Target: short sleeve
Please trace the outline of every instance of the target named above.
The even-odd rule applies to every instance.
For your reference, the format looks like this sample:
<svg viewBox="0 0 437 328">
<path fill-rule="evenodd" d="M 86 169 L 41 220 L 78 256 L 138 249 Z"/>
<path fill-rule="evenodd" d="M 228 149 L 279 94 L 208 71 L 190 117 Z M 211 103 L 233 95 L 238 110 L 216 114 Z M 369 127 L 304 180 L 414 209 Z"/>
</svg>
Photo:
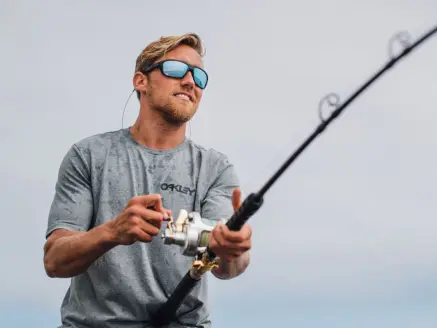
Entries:
<svg viewBox="0 0 437 328">
<path fill-rule="evenodd" d="M 61 163 L 55 188 L 55 194 L 50 209 L 48 219 L 48 226 L 46 232 L 46 237 L 56 229 L 62 228 L 63 229 L 78 231 L 87 231 L 92 223 L 93 211 L 93 199 L 91 187 L 90 171 L 85 159 L 76 145 L 73 145 L 66 154 Z"/>
<path fill-rule="evenodd" d="M 214 225 L 221 220 L 225 221 L 229 220 L 233 213 L 234 212 L 232 204 L 232 194 L 234 189 L 239 186 L 239 180 L 233 165 L 228 162 L 226 166 L 221 172 L 209 189 L 202 203 L 201 212 L 201 216 L 205 224 Z"/>
</svg>

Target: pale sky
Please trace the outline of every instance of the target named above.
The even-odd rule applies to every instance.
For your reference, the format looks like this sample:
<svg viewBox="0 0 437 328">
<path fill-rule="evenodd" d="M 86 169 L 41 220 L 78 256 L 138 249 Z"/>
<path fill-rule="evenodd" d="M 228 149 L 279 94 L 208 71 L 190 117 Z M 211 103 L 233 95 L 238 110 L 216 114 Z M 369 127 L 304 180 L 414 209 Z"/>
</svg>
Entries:
<svg viewBox="0 0 437 328">
<path fill-rule="evenodd" d="M 45 274 L 42 259 L 47 218 L 61 159 L 73 143 L 87 136 L 120 128 L 123 107 L 132 89 L 132 77 L 136 57 L 147 44 L 161 36 L 197 32 L 208 48 L 204 63 L 211 78 L 199 110 L 191 124 L 191 139 L 206 147 L 211 147 L 227 154 L 236 167 L 246 194 L 257 190 L 266 180 L 318 125 L 318 102 L 328 92 L 337 92 L 343 101 L 388 60 L 388 40 L 397 32 L 407 29 L 414 41 L 437 23 L 437 2 L 432 0 L 306 1 L 147 2 L 143 1 L 2 1 L 0 5 L 0 105 L 2 109 L 1 132 L 1 205 L 2 219 L 0 287 L 0 327 L 56 328 L 60 323 L 59 307 L 70 280 L 48 278 Z M 300 157 L 266 195 L 263 207 L 249 222 L 253 229 L 252 263 L 247 272 L 232 281 L 209 280 L 213 327 L 246 327 L 425 328 L 437 326 L 437 205 L 435 187 L 437 183 L 437 133 L 435 128 L 437 95 L 437 34 L 404 59 L 350 105 L 346 110 Z M 131 96 L 124 119 L 125 126 L 133 123 L 138 111 L 138 101 Z"/>
</svg>

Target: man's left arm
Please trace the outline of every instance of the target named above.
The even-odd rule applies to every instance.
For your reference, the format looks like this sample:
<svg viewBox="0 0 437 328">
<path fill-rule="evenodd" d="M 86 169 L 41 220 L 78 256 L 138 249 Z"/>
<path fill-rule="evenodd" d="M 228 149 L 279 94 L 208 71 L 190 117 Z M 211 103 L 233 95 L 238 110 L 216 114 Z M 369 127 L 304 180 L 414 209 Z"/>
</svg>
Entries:
<svg viewBox="0 0 437 328">
<path fill-rule="evenodd" d="M 233 279 L 243 273 L 249 265 L 250 261 L 250 255 L 249 251 L 247 251 L 237 259 L 231 262 L 227 262 L 220 260 L 220 266 L 211 270 L 212 274 L 216 277 L 223 280 L 229 279 Z"/>
<path fill-rule="evenodd" d="M 247 223 L 238 231 L 230 231 L 224 223 L 221 222 L 215 223 L 220 220 L 228 220 L 232 215 L 241 205 L 241 192 L 239 188 L 239 182 L 233 165 L 227 162 L 227 165 L 210 188 L 202 205 L 202 217 L 210 222 L 205 222 L 215 226 L 209 237 L 209 246 L 219 258 L 219 267 L 212 270 L 213 275 L 220 279 L 231 279 L 243 273 L 249 265 L 250 261 L 251 238 L 252 232 L 250 227 Z"/>
</svg>

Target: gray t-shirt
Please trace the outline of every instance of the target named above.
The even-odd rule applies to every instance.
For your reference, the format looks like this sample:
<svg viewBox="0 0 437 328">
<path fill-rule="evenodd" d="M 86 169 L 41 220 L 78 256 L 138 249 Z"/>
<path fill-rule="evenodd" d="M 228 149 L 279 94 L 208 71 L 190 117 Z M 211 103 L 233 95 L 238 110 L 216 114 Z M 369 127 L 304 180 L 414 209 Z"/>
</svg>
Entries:
<svg viewBox="0 0 437 328">
<path fill-rule="evenodd" d="M 239 184 L 234 167 L 224 155 L 212 149 L 205 149 L 187 138 L 178 146 L 170 150 L 161 151 L 150 149 L 139 144 L 131 137 L 129 127 L 121 130 L 102 133 L 84 139 L 72 145 L 62 161 L 48 220 L 47 237 L 53 230 L 61 228 L 78 231 L 86 231 L 118 216 L 130 199 L 135 196 L 153 193 L 161 193 L 164 207 L 171 210 L 175 217 L 181 209 L 200 212 L 205 223 L 215 225 L 219 219 L 229 219 L 233 211 L 231 198 L 233 189 Z M 85 273 L 73 277 L 61 306 L 62 327 L 146 328 L 150 311 L 156 304 L 165 302 L 191 266 L 193 258 L 182 255 L 180 247 L 175 245 L 165 245 L 158 234 L 151 243 L 135 243 L 130 246 L 117 246 L 96 260 Z M 211 327 L 207 294 L 207 274 L 191 292 L 178 311 L 179 322 L 170 323 L 169 327 Z M 165 227 L 163 223 L 161 234 Z"/>
</svg>

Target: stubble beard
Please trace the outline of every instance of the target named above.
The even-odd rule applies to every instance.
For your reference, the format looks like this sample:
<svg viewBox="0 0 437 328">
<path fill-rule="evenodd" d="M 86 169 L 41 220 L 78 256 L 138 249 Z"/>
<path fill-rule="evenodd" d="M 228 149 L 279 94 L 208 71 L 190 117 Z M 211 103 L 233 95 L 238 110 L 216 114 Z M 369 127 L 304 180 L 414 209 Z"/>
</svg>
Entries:
<svg viewBox="0 0 437 328">
<path fill-rule="evenodd" d="M 181 126 L 187 122 L 192 118 L 192 111 L 188 112 L 177 107 L 182 107 L 181 105 L 173 103 L 170 99 L 166 104 L 154 104 L 151 98 L 150 100 L 152 110 L 160 114 L 164 121 L 173 126 Z"/>
<path fill-rule="evenodd" d="M 163 119 L 168 123 L 172 125 L 179 126 L 180 126 L 187 122 L 191 119 L 191 115 L 184 113 L 173 106 L 171 105 L 166 105 L 168 106 L 156 107 L 155 106 L 155 110 L 160 113 Z"/>
</svg>

